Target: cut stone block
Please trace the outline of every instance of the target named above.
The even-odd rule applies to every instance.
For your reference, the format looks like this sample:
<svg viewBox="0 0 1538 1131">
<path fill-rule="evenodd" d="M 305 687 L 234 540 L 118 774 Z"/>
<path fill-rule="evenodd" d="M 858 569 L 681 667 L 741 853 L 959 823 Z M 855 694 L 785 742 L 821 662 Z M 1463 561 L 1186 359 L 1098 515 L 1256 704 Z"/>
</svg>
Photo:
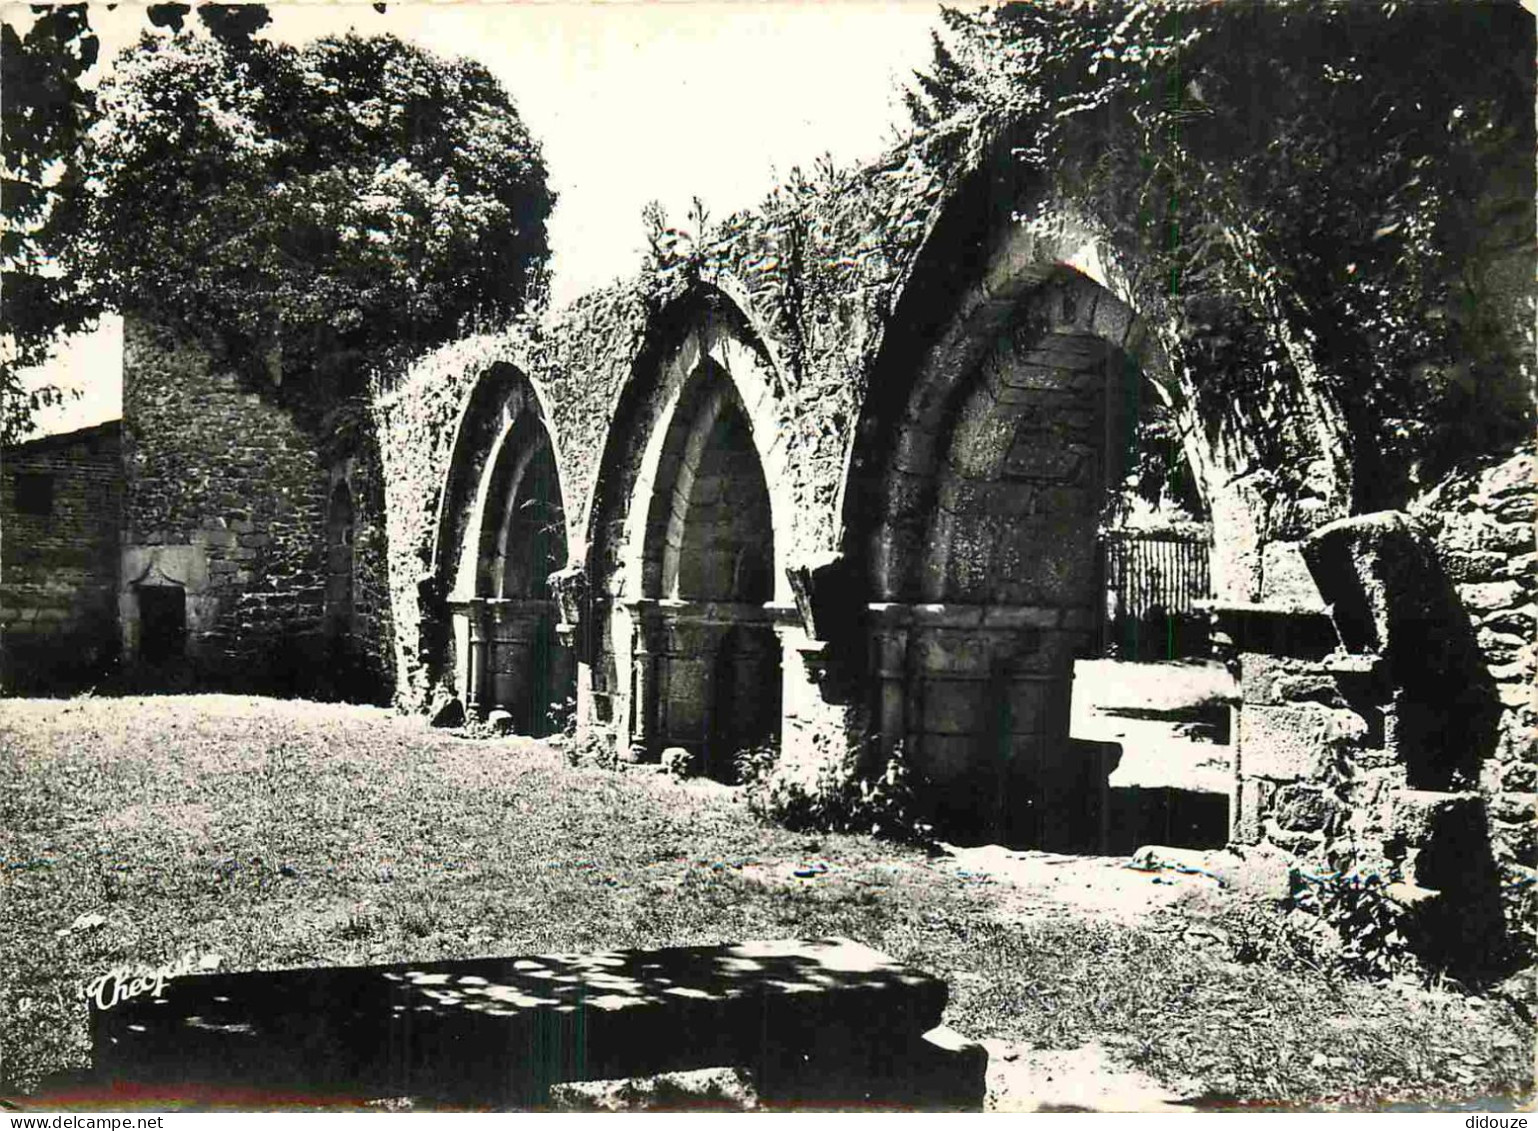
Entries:
<svg viewBox="0 0 1538 1131">
<path fill-rule="evenodd" d="M 1231 813 L 1232 817 L 1230 832 L 1231 843 L 1243 845 L 1255 845 L 1261 841 L 1264 833 L 1264 819 L 1267 815 L 1269 797 L 1275 785 L 1265 779 L 1246 776 L 1238 781 Z"/>
<path fill-rule="evenodd" d="M 947 1035 L 934 1039 L 927 1067 L 913 1052 L 938 1024 L 947 997 L 945 983 L 846 938 L 673 948 L 181 977 L 165 983 L 163 996 L 143 995 L 90 1012 L 96 1074 L 105 1083 L 183 1088 L 228 1087 L 295 1096 L 411 1096 L 470 1107 L 539 1107 L 555 1082 L 644 1076 L 731 1063 L 751 1069 L 763 1096 L 785 1102 L 821 1077 L 862 1082 L 866 1099 L 901 1102 L 926 1078 L 932 1091 L 975 1098 L 976 1054 Z M 885 1080 L 898 1095 L 870 1096 L 868 1084 Z"/>
<path fill-rule="evenodd" d="M 1280 827 L 1289 831 L 1300 832 L 1329 831 L 1339 816 L 1339 803 L 1321 786 L 1309 784 L 1289 784 L 1278 789 L 1273 804 L 1275 819 Z"/>
<path fill-rule="evenodd" d="M 1343 706 L 1334 671 L 1323 662 L 1257 653 L 1244 653 L 1241 657 L 1241 698 L 1246 705 L 1274 705 L 1310 701 L 1333 706 Z"/>
<path fill-rule="evenodd" d="M 1246 707 L 1240 720 L 1240 768 L 1243 776 L 1268 778 L 1275 782 L 1319 777 L 1337 749 L 1364 742 L 1368 735 L 1366 723 L 1354 713 L 1312 704 Z"/>
<path fill-rule="evenodd" d="M 982 1110 L 986 1096 L 989 1057 L 987 1050 L 980 1044 L 967 1039 L 948 1027 L 941 1026 L 927 1032 L 912 1052 L 905 1072 L 908 1104 L 920 1110 Z"/>
</svg>

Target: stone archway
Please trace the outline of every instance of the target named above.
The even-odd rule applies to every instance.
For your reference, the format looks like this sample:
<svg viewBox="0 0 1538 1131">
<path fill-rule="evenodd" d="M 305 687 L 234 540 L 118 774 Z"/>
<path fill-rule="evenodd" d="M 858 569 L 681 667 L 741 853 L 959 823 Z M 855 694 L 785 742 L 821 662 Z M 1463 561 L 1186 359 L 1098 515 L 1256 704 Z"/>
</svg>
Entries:
<svg viewBox="0 0 1538 1131">
<path fill-rule="evenodd" d="M 547 578 L 566 563 L 565 514 L 548 433 L 534 414 L 525 413 L 511 425 L 500 440 L 483 479 L 476 516 L 465 532 L 458 578 L 448 601 L 455 619 L 456 642 L 462 641 L 460 676 L 468 713 L 481 717 L 498 710 L 508 712 L 517 732 L 541 737 L 555 729 L 575 686 L 570 654 L 556 639 L 557 616 Z"/>
<path fill-rule="evenodd" d="M 557 634 L 558 615 L 548 578 L 568 561 L 568 537 L 559 458 L 537 389 L 511 366 L 494 366 L 473 389 L 460 424 L 440 514 L 437 551 L 438 573 L 448 591 L 442 602 L 448 621 L 446 668 L 469 716 L 483 718 L 495 711 L 507 711 L 517 732 L 541 737 L 559 728 L 575 694 L 575 659 Z"/>
<path fill-rule="evenodd" d="M 928 802 L 941 826 L 1022 843 L 1067 845 L 1098 820 L 1097 803 L 1110 767 L 1068 738 L 1074 659 L 1098 646 L 1099 592 L 1095 561 L 1098 521 L 1134 441 L 1137 402 L 1148 363 L 1137 319 L 1115 296 L 1075 270 L 1050 267 L 979 303 L 966 303 L 921 355 L 906 395 L 886 419 L 882 445 L 863 452 L 865 477 L 858 508 L 846 511 L 846 540 L 876 601 L 867 608 L 866 632 L 873 677 L 872 725 L 888 751 L 900 744 L 930 785 Z"/>
<path fill-rule="evenodd" d="M 669 745 L 690 748 L 713 776 L 730 778 L 734 752 L 778 741 L 786 638 L 797 622 L 782 559 L 789 531 L 784 448 L 774 410 L 778 386 L 771 363 L 747 321 L 730 300 L 705 288 L 660 314 L 650 343 L 616 407 L 592 496 L 585 558 L 592 618 L 579 679 L 583 718 L 610 727 L 619 750 L 633 760 L 655 759 Z"/>
<path fill-rule="evenodd" d="M 774 535 L 769 495 L 750 424 L 734 386 L 720 367 L 703 361 L 668 430 L 659 470 L 651 489 L 643 567 L 643 602 L 637 606 L 644 647 L 637 662 L 638 726 L 633 742 L 648 752 L 679 745 L 699 754 L 707 774 L 730 779 L 734 752 L 774 741 L 780 725 L 780 648 L 773 629 Z"/>
</svg>

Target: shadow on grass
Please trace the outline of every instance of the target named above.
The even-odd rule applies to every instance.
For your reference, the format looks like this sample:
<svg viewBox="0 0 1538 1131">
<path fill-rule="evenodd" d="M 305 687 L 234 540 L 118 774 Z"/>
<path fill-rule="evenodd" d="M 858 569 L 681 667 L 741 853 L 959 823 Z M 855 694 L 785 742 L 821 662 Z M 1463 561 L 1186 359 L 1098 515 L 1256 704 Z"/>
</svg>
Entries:
<svg viewBox="0 0 1538 1131">
<path fill-rule="evenodd" d="M 810 942 L 754 943 L 356 967 L 213 975 L 176 979 L 159 1000 L 141 997 L 92 1014 L 93 1047 L 101 1080 L 143 1085 L 274 1089 L 288 1095 L 420 1096 L 464 1106 L 540 1107 L 556 1082 L 635 1077 L 730 1064 L 750 1066 L 766 1096 L 798 1095 L 832 1069 L 835 1079 L 873 1080 L 939 1022 L 947 995 L 944 983 L 845 938 Z"/>
</svg>

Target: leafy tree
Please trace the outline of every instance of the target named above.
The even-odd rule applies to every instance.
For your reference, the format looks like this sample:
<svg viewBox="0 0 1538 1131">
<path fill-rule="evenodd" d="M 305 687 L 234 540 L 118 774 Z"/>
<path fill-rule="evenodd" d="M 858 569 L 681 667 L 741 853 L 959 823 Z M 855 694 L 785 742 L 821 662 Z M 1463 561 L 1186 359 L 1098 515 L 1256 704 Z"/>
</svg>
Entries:
<svg viewBox="0 0 1538 1131">
<path fill-rule="evenodd" d="M 71 234 L 59 202 L 78 186 L 80 147 L 98 106 L 86 79 L 99 59 L 99 40 L 92 31 L 87 4 L 33 5 L 31 25 L 24 34 L 9 20 L 0 25 L 0 120 L 3 124 L 4 190 L 0 197 L 5 229 L 0 239 L 0 270 L 5 278 L 0 298 L 5 347 L 0 355 L 0 443 L 19 440 L 32 430 L 35 411 L 64 397 L 56 385 L 23 386 L 17 371 L 44 363 L 62 336 L 86 329 L 101 312 L 98 303 L 59 265 L 58 256 Z M 246 41 L 272 20 L 263 4 L 206 4 L 197 8 L 198 22 L 212 35 L 234 46 Z M 173 3 L 150 5 L 145 12 L 151 26 L 181 31 L 191 7 Z"/>
<path fill-rule="evenodd" d="M 299 49 L 252 39 L 179 35 L 165 40 L 147 36 L 122 56 L 99 92 L 100 112 L 81 156 L 82 191 L 72 198 L 75 224 L 64 258 L 103 306 L 138 313 L 202 336 L 229 358 L 286 386 L 296 404 L 328 403 L 357 391 L 366 368 L 391 352 L 434 344 L 475 323 L 498 321 L 545 296 L 546 222 L 553 200 L 539 147 L 524 127 L 509 96 L 483 67 L 467 60 L 443 60 L 391 37 L 322 39 Z"/>
<path fill-rule="evenodd" d="M 546 220 L 553 203 L 540 148 L 526 131 L 509 96 L 487 69 L 471 61 L 442 59 L 390 37 L 329 37 L 299 48 L 254 38 L 267 13 L 240 5 L 205 5 L 195 9 L 206 32 L 185 26 L 186 5 L 164 4 L 150 10 L 150 21 L 163 29 L 121 54 L 76 126 L 48 235 L 50 248 L 82 310 L 133 313 L 196 338 L 254 378 L 275 383 L 287 402 L 316 416 L 358 392 L 367 369 L 392 353 L 432 345 L 474 324 L 494 323 L 546 297 Z"/>
<path fill-rule="evenodd" d="M 938 153 L 952 152 L 978 138 L 1006 138 L 1027 172 L 1098 222 L 1126 263 L 1142 264 L 1164 320 L 1178 328 L 1179 363 L 1193 376 L 1199 413 L 1212 430 L 1235 424 L 1243 411 L 1253 445 L 1283 479 L 1299 471 L 1288 466 L 1286 373 L 1337 407 L 1343 418 L 1358 510 L 1393 504 L 1465 454 L 1501 449 L 1532 430 L 1533 20 L 1514 3 L 1357 5 L 1311 0 L 1196 5 L 1151 1 L 1009 5 L 973 14 L 946 10 L 931 67 L 906 98 L 913 118 Z"/>
<path fill-rule="evenodd" d="M 60 399 L 60 390 L 52 386 L 23 389 L 16 370 L 43 362 L 56 333 L 83 329 L 93 312 L 52 258 L 59 233 L 55 206 L 70 155 L 77 149 L 94 107 L 91 98 L 80 86 L 80 77 L 95 63 L 100 45 L 90 32 L 85 4 L 43 9 L 24 36 L 9 21 L 0 27 L 0 129 L 3 133 L 4 177 L 0 200 L 0 263 L 4 276 L 0 294 L 0 318 L 6 334 L 0 369 L 0 441 L 18 438 L 28 432 L 33 412 Z"/>
</svg>

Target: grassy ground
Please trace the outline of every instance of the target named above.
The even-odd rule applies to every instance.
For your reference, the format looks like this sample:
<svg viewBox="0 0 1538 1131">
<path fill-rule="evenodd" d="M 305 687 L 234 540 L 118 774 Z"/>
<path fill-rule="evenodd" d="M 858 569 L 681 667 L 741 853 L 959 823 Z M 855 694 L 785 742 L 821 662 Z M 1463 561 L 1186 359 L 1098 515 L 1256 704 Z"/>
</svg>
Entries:
<svg viewBox="0 0 1538 1131">
<path fill-rule="evenodd" d="M 230 970 L 844 933 L 946 978 L 953 989 L 946 1021 L 969 1036 L 1064 1050 L 1099 1041 L 1119 1063 L 1139 1068 L 1183 1095 L 1226 1095 L 1246 1102 L 1318 1105 L 1451 1100 L 1531 1088 L 1533 1032 L 1504 1001 L 1235 961 L 1224 936 L 1192 936 L 1188 910 L 1163 910 L 1132 926 L 1086 913 L 1026 918 L 1004 915 L 999 882 L 866 837 L 796 835 L 754 821 L 736 792 L 710 783 L 678 783 L 652 773 L 573 769 L 551 748 L 519 739 L 469 741 L 372 709 L 206 696 L 201 697 L 0 702 L 0 1092 L 30 1089 L 46 1073 L 89 1064 L 85 1006 L 74 995 L 82 981 L 115 965 L 157 965 L 191 951 Z M 793 879 L 792 869 L 811 858 L 830 866 L 814 880 Z"/>
</svg>

